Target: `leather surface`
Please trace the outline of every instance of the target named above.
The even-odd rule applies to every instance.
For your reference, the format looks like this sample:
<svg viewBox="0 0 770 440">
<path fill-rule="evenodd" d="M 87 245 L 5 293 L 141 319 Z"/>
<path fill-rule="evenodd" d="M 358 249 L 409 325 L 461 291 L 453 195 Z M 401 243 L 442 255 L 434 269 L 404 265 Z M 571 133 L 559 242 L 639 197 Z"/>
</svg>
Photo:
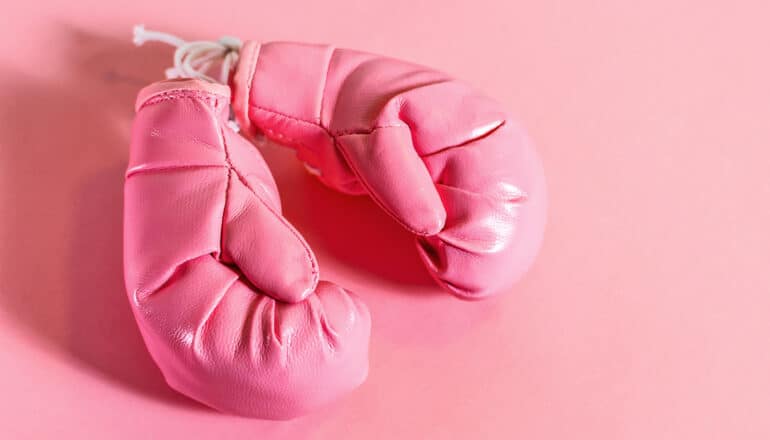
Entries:
<svg viewBox="0 0 770 440">
<path fill-rule="evenodd" d="M 260 418 L 290 418 L 308 411 L 358 386 L 367 376 L 370 317 L 366 307 L 353 294 L 329 282 L 319 280 L 316 259 L 299 233 L 281 215 L 280 199 L 272 177 L 258 150 L 227 126 L 229 98 L 227 88 L 192 80 L 159 82 L 142 91 L 138 99 L 125 186 L 125 282 L 135 316 L 148 349 L 172 388 L 222 411 Z"/>
<path fill-rule="evenodd" d="M 246 42 L 233 78 L 233 106 L 239 122 L 249 136 L 260 133 L 297 151 L 298 156 L 326 185 L 347 194 L 368 194 L 401 225 L 415 235 L 417 249 L 427 269 L 438 283 L 460 298 L 479 299 L 498 292 L 515 282 L 531 266 L 540 245 L 546 218 L 546 198 L 544 177 L 540 162 L 524 131 L 497 103 L 463 83 L 435 70 L 385 57 L 322 45 Z"/>
</svg>

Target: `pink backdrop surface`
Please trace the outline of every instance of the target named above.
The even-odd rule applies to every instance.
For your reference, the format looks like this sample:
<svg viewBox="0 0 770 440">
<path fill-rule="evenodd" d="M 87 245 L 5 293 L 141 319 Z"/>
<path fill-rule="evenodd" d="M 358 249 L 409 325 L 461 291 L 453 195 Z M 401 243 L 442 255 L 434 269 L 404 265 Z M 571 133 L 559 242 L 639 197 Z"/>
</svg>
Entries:
<svg viewBox="0 0 770 440">
<path fill-rule="evenodd" d="M 0 438 L 424 439 L 765 439 L 770 438 L 770 217 L 770 3 L 763 1 L 496 1 L 453 2 L 405 0 L 372 3 L 348 1 L 226 3 L 194 1 L 182 3 L 136 0 L 129 2 L 13 2 L 2 7 L 0 65 Z M 122 185 L 134 95 L 141 86 L 161 77 L 171 51 L 158 45 L 135 49 L 129 43 L 134 22 L 200 39 L 230 34 L 252 39 L 325 42 L 396 56 L 442 69 L 473 83 L 500 100 L 526 124 L 542 155 L 550 189 L 549 223 L 540 258 L 526 278 L 510 292 L 494 300 L 467 304 L 438 291 L 422 268 L 407 234 L 367 199 L 344 197 L 319 186 L 286 150 L 268 146 L 263 150 L 276 175 L 288 218 L 303 232 L 318 256 L 324 276 L 360 293 L 373 313 L 371 376 L 359 390 L 324 410 L 291 422 L 256 421 L 218 414 L 170 391 L 143 347 L 123 290 L 121 262 Z"/>
</svg>

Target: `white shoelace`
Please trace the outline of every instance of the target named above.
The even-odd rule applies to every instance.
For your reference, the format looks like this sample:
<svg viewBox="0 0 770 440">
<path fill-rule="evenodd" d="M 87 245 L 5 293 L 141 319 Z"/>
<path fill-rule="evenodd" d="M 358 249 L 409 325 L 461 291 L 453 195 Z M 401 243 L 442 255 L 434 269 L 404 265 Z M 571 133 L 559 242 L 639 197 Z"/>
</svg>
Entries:
<svg viewBox="0 0 770 440">
<path fill-rule="evenodd" d="M 161 42 L 176 47 L 174 55 L 174 66 L 166 70 L 166 78 L 198 78 L 227 85 L 231 70 L 237 62 L 242 44 L 240 39 L 230 36 L 223 36 L 217 41 L 192 41 L 188 42 L 174 35 L 145 29 L 144 25 L 136 25 L 133 30 L 133 41 L 135 45 L 139 46 L 149 41 Z M 219 78 L 210 77 L 207 73 L 216 63 L 220 63 Z"/>
</svg>

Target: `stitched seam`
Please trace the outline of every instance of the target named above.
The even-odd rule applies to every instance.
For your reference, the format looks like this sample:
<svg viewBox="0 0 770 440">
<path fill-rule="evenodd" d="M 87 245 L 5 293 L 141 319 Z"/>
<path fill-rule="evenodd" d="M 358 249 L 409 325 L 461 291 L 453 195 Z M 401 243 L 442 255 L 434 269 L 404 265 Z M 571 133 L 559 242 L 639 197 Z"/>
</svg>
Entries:
<svg viewBox="0 0 770 440">
<path fill-rule="evenodd" d="M 274 115 L 278 116 L 321 129 L 331 138 L 356 134 L 370 134 L 378 129 L 387 128 L 408 128 L 408 126 L 404 124 L 376 125 L 370 128 L 355 130 L 356 129 L 334 131 L 333 132 L 323 125 L 317 122 L 298 118 L 266 107 L 254 104 L 249 105 L 254 109 L 270 113 Z M 294 140 L 291 138 L 284 135 L 279 135 L 283 138 Z M 274 133 L 275 131 L 268 129 L 265 130 Z"/>
<path fill-rule="evenodd" d="M 223 256 L 225 244 L 225 232 L 226 234 L 225 222 L 229 200 L 229 191 L 231 186 L 232 174 L 232 169 L 228 167 L 227 170 L 227 178 L 222 212 L 220 232 L 220 246 L 219 259 L 221 260 Z M 229 162 L 229 158 L 225 160 Z"/>
<path fill-rule="evenodd" d="M 225 225 L 229 196 L 229 192 L 231 185 L 232 171 L 232 167 L 223 128 L 218 122 L 216 114 L 211 114 L 211 117 L 214 118 L 216 124 L 219 129 L 218 132 L 224 156 L 225 163 L 227 167 L 226 185 L 224 193 L 224 198 L 220 229 L 220 242 L 219 261 L 223 258 L 225 243 Z"/>
<path fill-rule="evenodd" d="M 302 119 L 280 112 L 272 109 L 255 104 L 250 104 L 250 108 L 251 107 L 255 109 L 264 111 L 296 121 L 315 126 L 319 127 L 323 129 L 328 132 L 328 130 L 322 125 L 316 122 Z"/>
<path fill-rule="evenodd" d="M 330 70 L 332 60 L 334 55 L 336 51 L 336 48 L 332 46 L 331 48 L 331 52 L 328 59 L 327 64 L 324 75 L 322 85 L 321 95 L 319 105 L 319 111 L 318 122 L 320 126 L 324 120 L 322 118 L 323 114 L 323 108 L 325 97 L 325 92 L 327 88 L 328 82 L 328 77 Z"/>
<path fill-rule="evenodd" d="M 497 125 L 485 132 L 470 139 L 464 141 L 458 144 L 444 147 L 432 152 L 420 155 L 420 157 L 424 159 L 432 156 L 459 148 L 467 146 L 470 144 L 483 139 L 492 135 L 498 130 L 506 124 L 506 120 L 504 119 Z"/>
<path fill-rule="evenodd" d="M 414 234 L 421 235 L 425 235 L 425 231 L 418 231 L 406 224 L 400 219 L 389 209 L 385 205 L 375 194 L 370 186 L 357 170 L 351 164 L 350 158 L 343 148 L 341 148 L 338 138 L 334 135 L 323 125 L 300 119 L 266 108 L 255 105 L 251 106 L 257 109 L 290 119 L 320 128 L 324 131 L 333 143 L 334 147 L 342 154 L 354 175 L 355 175 L 361 185 L 366 189 L 372 200 L 406 230 Z M 287 136 L 280 135 L 281 138 L 287 139 L 288 142 L 296 143 L 295 140 Z M 375 131 L 379 127 L 373 127 L 369 133 Z M 393 128 L 389 126 L 383 126 L 382 128 Z M 267 130 L 271 133 L 275 133 L 271 130 Z"/>
<path fill-rule="evenodd" d="M 169 100 L 184 98 L 197 98 L 206 101 L 207 104 L 211 104 L 212 100 L 216 106 L 219 99 L 228 100 L 226 96 L 210 92 L 206 92 L 187 90 L 174 90 L 172 91 L 162 92 L 154 95 L 150 98 L 142 103 L 142 104 L 137 110 L 137 112 L 145 107 Z"/>
<path fill-rule="evenodd" d="M 334 133 L 334 137 L 342 137 L 350 135 L 366 135 L 371 134 L 376 131 L 381 129 L 394 128 L 410 128 L 404 124 L 392 124 L 390 125 L 378 125 L 366 130 L 341 130 Z"/>
<path fill-rule="evenodd" d="M 138 168 L 131 169 L 126 172 L 125 177 L 127 179 L 135 175 L 139 175 L 147 173 L 168 171 L 187 170 L 195 170 L 209 168 L 215 168 L 226 167 L 226 165 L 218 164 L 202 164 L 198 165 L 192 164 L 187 165 L 173 165 L 152 167 Z"/>
<path fill-rule="evenodd" d="M 528 194 L 516 186 L 516 188 L 519 189 L 520 195 L 512 198 L 506 198 L 471 190 L 466 189 L 444 183 L 437 182 L 435 185 L 450 189 L 458 192 L 488 200 L 493 202 L 516 203 L 521 203 L 527 201 Z"/>
<path fill-rule="evenodd" d="M 250 104 L 251 100 L 251 91 L 253 80 L 256 70 L 258 59 L 259 52 L 261 51 L 261 44 L 260 44 L 254 48 L 250 51 L 249 58 L 249 70 L 246 87 L 246 96 L 244 112 L 244 117 L 248 120 L 249 117 L 248 112 L 248 108 Z"/>
</svg>

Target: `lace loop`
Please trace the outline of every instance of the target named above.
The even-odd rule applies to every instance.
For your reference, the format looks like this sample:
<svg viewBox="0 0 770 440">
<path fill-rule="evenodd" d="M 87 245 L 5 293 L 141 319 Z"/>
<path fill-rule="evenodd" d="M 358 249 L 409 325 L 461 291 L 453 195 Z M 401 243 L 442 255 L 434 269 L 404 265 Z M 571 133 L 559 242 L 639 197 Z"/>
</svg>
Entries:
<svg viewBox="0 0 770 440">
<path fill-rule="evenodd" d="M 172 34 L 144 29 L 144 25 L 136 25 L 133 30 L 133 41 L 135 45 L 140 46 L 147 42 L 161 42 L 176 47 L 174 55 L 174 66 L 166 70 L 166 78 L 197 78 L 224 84 L 228 83 L 230 72 L 237 63 L 242 43 L 240 39 L 230 36 L 224 36 L 216 41 L 194 41 L 188 42 Z M 207 74 L 216 64 L 220 65 L 218 79 Z"/>
</svg>

